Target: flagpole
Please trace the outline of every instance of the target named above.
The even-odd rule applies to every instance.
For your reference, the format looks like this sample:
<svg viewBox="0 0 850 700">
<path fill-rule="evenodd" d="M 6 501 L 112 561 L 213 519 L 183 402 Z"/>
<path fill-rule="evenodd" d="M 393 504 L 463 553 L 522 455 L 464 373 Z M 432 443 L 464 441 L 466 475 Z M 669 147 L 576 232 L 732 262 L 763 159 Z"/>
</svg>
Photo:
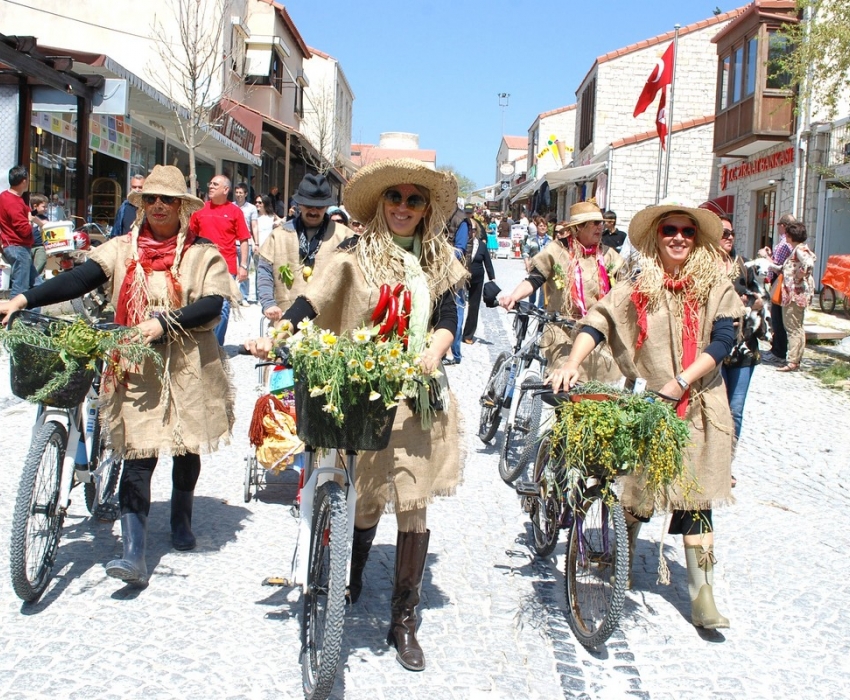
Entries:
<svg viewBox="0 0 850 700">
<path fill-rule="evenodd" d="M 661 140 L 659 138 L 658 153 L 657 170 L 656 187 L 655 204 L 657 205 L 660 200 L 661 183 L 662 171 L 662 152 L 663 152 Z"/>
<path fill-rule="evenodd" d="M 669 175 L 671 154 L 671 143 L 673 130 L 674 88 L 677 64 L 678 62 L 678 39 L 680 24 L 674 24 L 674 32 L 673 66 L 671 80 L 669 87 L 669 102 L 666 111 L 667 135 L 666 151 L 667 152 L 665 168 L 664 189 L 664 198 L 668 196 Z"/>
</svg>

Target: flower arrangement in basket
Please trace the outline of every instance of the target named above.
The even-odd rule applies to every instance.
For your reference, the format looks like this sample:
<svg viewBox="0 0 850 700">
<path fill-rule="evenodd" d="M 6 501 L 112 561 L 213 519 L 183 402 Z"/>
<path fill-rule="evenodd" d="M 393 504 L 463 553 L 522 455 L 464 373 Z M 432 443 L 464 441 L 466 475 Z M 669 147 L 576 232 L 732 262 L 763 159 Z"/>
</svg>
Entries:
<svg viewBox="0 0 850 700">
<path fill-rule="evenodd" d="M 22 311 L 13 316 L 8 328 L 0 330 L 0 342 L 11 355 L 11 389 L 15 395 L 32 402 L 67 408 L 79 403 L 86 394 L 92 381 L 98 360 L 106 361 L 107 369 L 120 380 L 122 361 L 138 365 L 150 356 L 159 367 L 162 361 L 157 351 L 143 342 L 135 329 L 126 328 L 113 331 L 99 330 L 79 318 L 72 321 L 42 315 L 28 311 Z"/>
<path fill-rule="evenodd" d="M 296 379 L 296 417 L 299 437 L 312 446 L 358 449 L 382 449 L 386 446 L 398 403 L 413 393 L 405 389 L 408 384 L 422 381 L 415 355 L 405 349 L 403 338 L 396 334 L 380 335 L 377 330 L 364 327 L 339 335 L 316 326 L 312 321 L 305 320 L 298 324 L 298 333 L 291 335 L 292 329 L 285 324 L 271 333 L 275 346 L 283 343 L 289 348 L 289 357 Z"/>
<path fill-rule="evenodd" d="M 648 500 L 653 500 L 667 488 L 684 480 L 683 452 L 690 442 L 689 424 L 677 416 L 673 407 L 664 401 L 655 401 L 643 394 L 624 393 L 598 382 L 588 382 L 583 385 L 584 394 L 572 396 L 572 401 L 559 405 L 551 435 L 551 450 L 569 467 L 567 475 L 568 482 L 594 475 L 602 477 L 611 485 L 616 477 L 631 474 L 644 479 Z"/>
</svg>

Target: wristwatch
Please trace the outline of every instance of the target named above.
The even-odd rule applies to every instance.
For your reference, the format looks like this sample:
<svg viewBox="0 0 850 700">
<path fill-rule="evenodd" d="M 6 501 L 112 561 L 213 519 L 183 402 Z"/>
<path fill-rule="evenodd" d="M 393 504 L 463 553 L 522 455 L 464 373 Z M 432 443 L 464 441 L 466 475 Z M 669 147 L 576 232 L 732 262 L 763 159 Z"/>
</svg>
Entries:
<svg viewBox="0 0 850 700">
<path fill-rule="evenodd" d="M 676 381 L 683 390 L 684 391 L 688 391 L 690 384 L 685 380 L 681 374 L 675 377 Z"/>
<path fill-rule="evenodd" d="M 240 264 L 239 264 L 238 268 L 248 271 L 248 267 L 244 265 Z"/>
</svg>

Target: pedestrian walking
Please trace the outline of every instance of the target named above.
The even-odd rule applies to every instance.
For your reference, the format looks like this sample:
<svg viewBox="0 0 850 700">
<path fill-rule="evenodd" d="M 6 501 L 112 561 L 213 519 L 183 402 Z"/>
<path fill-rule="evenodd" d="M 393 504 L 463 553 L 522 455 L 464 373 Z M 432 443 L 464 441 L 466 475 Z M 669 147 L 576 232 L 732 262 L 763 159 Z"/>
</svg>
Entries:
<svg viewBox="0 0 850 700">
<path fill-rule="evenodd" d="M 30 208 L 23 196 L 29 185 L 29 177 L 26 169 L 22 166 L 13 166 L 8 173 L 9 188 L 0 194 L 0 254 L 11 267 L 9 295 L 11 299 L 37 284 L 38 275 L 32 259 L 33 235 L 33 226 L 30 219 Z"/>
<path fill-rule="evenodd" d="M 626 379 L 645 378 L 647 387 L 675 403 L 677 415 L 689 422 L 692 444 L 685 453 L 686 468 L 695 482 L 690 489 L 677 486 L 653 501 L 646 499 L 641 476 L 623 477 L 621 501 L 627 512 L 630 548 L 633 554 L 640 526 L 656 509 L 672 511 L 669 533 L 683 535 L 693 625 L 708 629 L 727 628 L 730 621 L 718 612 L 713 595 L 715 554 L 712 509 L 731 502 L 731 457 L 734 428 L 719 366 L 735 344 L 733 320 L 743 315 L 743 306 L 729 279 L 718 266 L 719 246 L 723 228 L 718 217 L 710 211 L 676 203 L 664 203 L 639 211 L 630 222 L 629 238 L 639 255 L 639 274 L 615 286 L 610 293 L 590 309 L 565 364 L 549 377 L 554 391 L 574 385 L 579 379 L 579 365 L 604 338 Z"/>
<path fill-rule="evenodd" d="M 780 298 L 781 292 L 776 292 L 778 276 L 778 271 L 791 253 L 792 248 L 787 239 L 787 226 L 797 221 L 793 214 L 783 214 L 777 223 L 779 234 L 779 240 L 773 251 L 769 246 L 758 251 L 759 256 L 770 259 L 772 268 L 768 275 L 768 281 L 771 285 L 770 291 L 771 301 L 771 324 L 772 334 L 770 350 L 764 353 L 764 360 L 769 363 L 785 365 L 788 346 L 788 339 L 786 330 L 784 326 L 782 304 L 778 301 L 774 302 L 773 297 Z"/>
</svg>

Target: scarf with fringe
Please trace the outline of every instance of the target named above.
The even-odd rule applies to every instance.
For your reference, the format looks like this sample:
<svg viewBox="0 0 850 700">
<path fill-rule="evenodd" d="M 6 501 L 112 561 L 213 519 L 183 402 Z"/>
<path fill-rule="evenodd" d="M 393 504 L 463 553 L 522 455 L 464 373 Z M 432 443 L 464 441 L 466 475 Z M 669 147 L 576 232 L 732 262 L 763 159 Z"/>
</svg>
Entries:
<svg viewBox="0 0 850 700">
<path fill-rule="evenodd" d="M 600 284 L 600 298 L 604 297 L 610 290 L 611 286 L 602 251 L 600 246 L 584 247 L 579 241 L 575 239 L 576 249 L 586 256 L 595 255 L 598 269 Z M 571 297 L 573 305 L 580 313 L 581 318 L 587 315 L 587 306 L 584 289 L 582 268 L 577 259 L 573 263 L 574 273 L 574 280 L 571 286 Z"/>
<path fill-rule="evenodd" d="M 699 332 L 699 305 L 693 290 L 693 279 L 689 277 L 674 279 L 665 274 L 663 280 L 663 285 L 665 289 L 675 294 L 684 294 L 682 320 L 682 347 L 681 370 L 687 369 L 695 360 L 697 355 L 697 340 Z M 649 299 L 645 293 L 635 288 L 631 295 L 631 300 L 635 307 L 637 314 L 638 336 L 636 342 L 636 349 L 641 348 L 647 336 L 647 308 L 649 304 Z M 690 397 L 690 388 L 683 394 L 676 406 L 677 415 L 684 419 L 686 415 Z"/>
<path fill-rule="evenodd" d="M 180 308 L 182 299 L 182 289 L 173 269 L 179 234 L 162 241 L 155 240 L 146 222 L 139 229 L 135 255 L 127 261 L 127 270 L 118 297 L 115 314 L 115 323 L 126 326 L 134 326 L 147 319 L 149 301 L 148 278 L 153 271 L 165 271 L 168 291 L 168 308 L 173 309 Z M 186 234 L 182 253 L 197 240 L 198 233 L 190 229 Z"/>
</svg>

